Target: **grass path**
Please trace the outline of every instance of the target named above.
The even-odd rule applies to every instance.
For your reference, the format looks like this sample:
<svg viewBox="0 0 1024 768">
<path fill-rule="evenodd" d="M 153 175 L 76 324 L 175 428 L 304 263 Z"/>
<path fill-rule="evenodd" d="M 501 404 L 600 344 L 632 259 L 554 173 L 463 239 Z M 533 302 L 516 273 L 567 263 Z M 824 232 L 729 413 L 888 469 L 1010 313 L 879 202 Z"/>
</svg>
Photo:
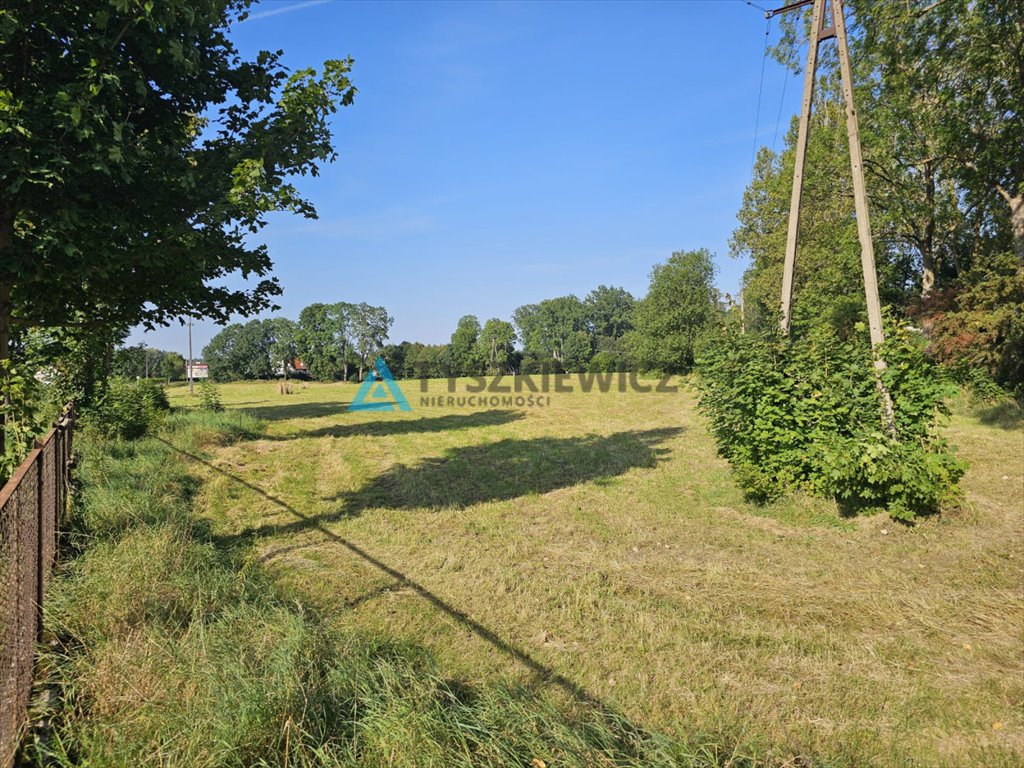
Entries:
<svg viewBox="0 0 1024 768">
<path fill-rule="evenodd" d="M 904 528 L 881 516 L 843 520 L 831 503 L 795 498 L 760 508 L 743 502 L 698 415 L 693 394 L 553 393 L 548 407 L 465 409 L 418 406 L 418 384 L 405 385 L 415 408 L 411 413 L 348 413 L 355 385 L 312 385 L 281 396 L 274 383 L 224 385 L 223 401 L 267 421 L 261 438 L 212 448 L 204 460 L 201 505 L 220 541 L 247 548 L 287 586 L 340 624 L 428 646 L 449 676 L 470 681 L 512 680 L 611 705 L 645 727 L 744 745 L 779 758 L 810 753 L 853 764 L 1016 765 L 1024 752 L 1024 446 L 1021 431 L 982 425 L 965 412 L 955 416 L 948 430 L 969 462 L 964 512 Z M 187 392 L 173 389 L 172 402 L 187 404 Z M 442 382 L 432 382 L 430 395 L 444 394 Z"/>
</svg>

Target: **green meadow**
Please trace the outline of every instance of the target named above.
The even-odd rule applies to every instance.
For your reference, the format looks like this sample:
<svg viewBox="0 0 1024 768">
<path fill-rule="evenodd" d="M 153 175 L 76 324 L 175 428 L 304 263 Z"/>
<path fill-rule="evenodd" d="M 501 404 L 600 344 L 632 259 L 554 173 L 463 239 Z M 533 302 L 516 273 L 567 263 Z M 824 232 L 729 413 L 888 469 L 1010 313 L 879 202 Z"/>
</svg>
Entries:
<svg viewBox="0 0 1024 768">
<path fill-rule="evenodd" d="M 882 514 L 847 518 L 830 502 L 798 496 L 760 507 L 743 501 L 695 408 L 695 393 L 683 379 L 679 393 L 553 391 L 543 407 L 438 407 L 436 397 L 448 395 L 443 381 L 401 383 L 414 409 L 409 412 L 349 412 L 357 384 L 293 383 L 290 395 L 273 382 L 221 385 L 225 421 L 239 420 L 234 439 L 198 425 L 167 439 L 167 446 L 200 482 L 192 506 L 218 548 L 260 565 L 284 593 L 319 614 L 334 628 L 426 648 L 442 675 L 468 686 L 522 686 L 566 707 L 598 707 L 619 713 L 635 726 L 693 743 L 695 735 L 770 763 L 807 758 L 814 764 L 1015 764 L 1024 747 L 1024 606 L 1019 585 L 1024 577 L 1022 434 L 1018 422 L 989 423 L 959 400 L 946 432 L 970 464 L 961 509 L 905 527 Z M 172 405 L 191 409 L 199 402 L 182 387 L 171 390 Z"/>
</svg>

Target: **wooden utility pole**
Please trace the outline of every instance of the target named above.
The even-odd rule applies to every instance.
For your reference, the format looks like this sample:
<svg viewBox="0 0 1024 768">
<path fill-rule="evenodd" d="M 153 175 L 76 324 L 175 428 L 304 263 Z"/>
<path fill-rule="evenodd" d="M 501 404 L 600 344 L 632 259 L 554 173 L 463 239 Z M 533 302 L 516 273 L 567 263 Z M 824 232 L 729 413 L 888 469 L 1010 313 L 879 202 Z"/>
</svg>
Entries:
<svg viewBox="0 0 1024 768">
<path fill-rule="evenodd" d="M 858 120 L 855 106 L 848 46 L 842 0 L 801 0 L 765 14 L 769 18 L 780 13 L 813 4 L 810 41 L 805 77 L 795 161 L 794 176 L 788 225 L 781 300 L 781 323 L 783 332 L 789 335 L 791 323 L 793 288 L 803 182 L 819 47 L 822 42 L 833 37 L 837 39 L 842 89 L 844 97 L 854 193 L 854 200 L 871 343 L 876 352 L 874 364 L 879 374 L 886 368 L 885 362 L 877 353 L 877 349 L 884 341 L 881 309 L 863 166 Z M 895 432 L 892 401 L 879 376 L 878 385 L 883 402 L 884 420 L 890 434 Z M 825 26 L 829 11 L 832 24 Z"/>
<path fill-rule="evenodd" d="M 189 358 L 188 363 L 187 376 L 189 388 L 189 394 L 193 395 L 193 361 L 192 338 L 192 322 L 191 318 L 188 322 L 188 354 Z"/>
<path fill-rule="evenodd" d="M 816 74 L 818 47 L 821 41 L 821 27 L 824 17 L 824 0 L 815 0 L 812 14 L 811 39 L 805 73 L 801 112 L 797 139 L 795 163 L 784 266 L 781 302 L 782 314 L 781 318 L 782 330 L 788 335 L 790 327 L 797 239 L 803 190 L 803 175 L 805 164 Z M 792 6 L 787 6 L 771 13 L 772 15 L 789 10 Z"/>
</svg>

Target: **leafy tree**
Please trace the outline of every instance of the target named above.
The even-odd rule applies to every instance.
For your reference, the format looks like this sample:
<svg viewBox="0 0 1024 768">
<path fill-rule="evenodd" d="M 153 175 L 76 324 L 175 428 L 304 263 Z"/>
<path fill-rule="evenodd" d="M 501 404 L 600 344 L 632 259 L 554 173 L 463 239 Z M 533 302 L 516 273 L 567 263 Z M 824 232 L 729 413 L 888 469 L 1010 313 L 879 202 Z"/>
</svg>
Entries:
<svg viewBox="0 0 1024 768">
<path fill-rule="evenodd" d="M 130 379 L 144 376 L 146 367 L 146 348 L 142 343 L 117 349 L 112 353 L 111 371 L 114 375 Z"/>
<path fill-rule="evenodd" d="M 342 381 L 348 381 L 349 371 L 349 365 L 355 343 L 354 338 L 354 326 L 355 318 L 358 308 L 350 303 L 338 302 L 328 307 L 328 316 L 331 321 L 342 369 Z"/>
<path fill-rule="evenodd" d="M 918 284 L 923 298 L 949 285 L 970 268 L 980 252 L 999 253 L 1013 245 L 1019 262 L 1024 263 L 1024 124 L 1021 113 L 1024 84 L 1024 10 L 1016 0 L 992 0 L 983 4 L 964 0 L 908 0 L 897 5 L 876 0 L 852 0 L 847 3 L 855 90 L 876 235 L 888 251 L 882 258 L 907 250 L 919 268 Z M 783 18 L 783 38 L 775 52 L 780 61 L 799 67 L 798 48 L 806 36 L 808 17 L 790 16 Z M 837 58 L 827 48 L 820 75 L 823 84 L 836 81 Z"/>
<path fill-rule="evenodd" d="M 351 326 L 355 352 L 358 356 L 359 372 L 359 380 L 363 379 L 364 368 L 372 366 L 374 358 L 378 355 L 383 347 L 393 320 L 384 307 L 376 307 L 361 303 L 351 307 Z"/>
<path fill-rule="evenodd" d="M 496 318 L 491 318 L 484 325 L 476 342 L 475 359 L 483 362 L 485 372 L 490 375 L 497 375 L 507 373 L 515 358 L 515 352 L 514 345 L 517 337 L 513 324 Z"/>
<path fill-rule="evenodd" d="M 458 322 L 456 330 L 452 334 L 448 348 L 448 354 L 453 376 L 462 376 L 475 375 L 480 371 L 483 358 L 479 356 L 478 341 L 481 330 L 480 324 L 476 316 L 472 315 L 462 316 Z"/>
<path fill-rule="evenodd" d="M 279 292 L 266 248 L 251 241 L 271 211 L 288 210 L 311 218 L 316 210 L 287 179 L 295 175 L 313 175 L 335 157 L 329 119 L 339 106 L 352 103 L 355 91 L 348 78 L 352 59 L 325 61 L 319 73 L 310 67 L 288 72 L 277 53 L 262 51 L 250 59 L 242 56 L 228 37 L 231 25 L 247 16 L 248 0 L 166 0 L 159 3 L 88 1 L 67 4 L 13 0 L 0 11 L 0 298 L 0 360 L 8 357 L 12 326 L 153 327 L 183 316 L 219 318 L 266 309 Z M 222 279 L 234 273 L 261 278 L 254 286 L 229 288 Z"/>
<path fill-rule="evenodd" d="M 203 349 L 202 355 L 209 368 L 210 376 L 217 381 L 227 381 L 243 379 L 269 379 L 274 373 L 270 352 L 273 342 L 271 321 L 263 321 L 254 319 L 245 324 L 237 323 L 229 325 L 211 339 L 210 343 Z"/>
<path fill-rule="evenodd" d="M 704 249 L 693 251 L 676 251 L 665 264 L 654 266 L 647 296 L 637 304 L 634 315 L 635 331 L 628 335 L 633 354 L 642 370 L 656 370 L 668 373 L 681 373 L 689 371 L 693 367 L 696 342 L 707 329 L 721 319 L 722 313 L 717 290 L 713 287 L 714 269 L 711 253 Z"/>
<path fill-rule="evenodd" d="M 298 351 L 306 364 L 311 376 L 320 381 L 329 381 L 335 378 L 342 367 L 343 344 L 339 343 L 338 315 L 334 305 L 315 303 L 306 307 L 300 312 L 296 342 Z"/>
<path fill-rule="evenodd" d="M 583 302 L 587 329 L 595 339 L 602 337 L 614 339 L 620 338 L 633 327 L 632 317 L 635 304 L 635 298 L 623 288 L 600 285 L 589 293 Z"/>
<path fill-rule="evenodd" d="M 269 343 L 268 350 L 275 373 L 279 365 L 285 379 L 289 377 L 289 370 L 298 354 L 299 346 L 299 325 L 293 321 L 282 317 L 277 317 L 263 322 Z"/>
<path fill-rule="evenodd" d="M 184 377 L 184 359 L 179 353 L 149 348 L 141 344 L 114 349 L 111 357 L 110 374 L 130 379 L 139 378 L 160 378 L 175 379 Z"/>
<path fill-rule="evenodd" d="M 935 307 L 926 320 L 930 339 L 929 348 L 937 359 L 955 368 L 971 368 L 983 371 L 1018 397 L 1024 397 L 1024 273 L 1013 255 L 1008 253 L 988 260 L 960 278 L 959 284 L 939 298 L 949 301 L 946 306 L 936 301 Z"/>
<path fill-rule="evenodd" d="M 184 357 L 180 353 L 174 352 L 164 352 L 160 364 L 160 372 L 162 377 L 171 380 L 179 380 L 185 378 L 186 373 Z"/>
<path fill-rule="evenodd" d="M 539 361 L 546 359 L 557 361 L 559 365 L 570 371 L 583 370 L 592 352 L 590 339 L 587 330 L 586 315 L 583 303 L 574 295 L 544 300 L 536 304 L 520 306 L 514 313 L 513 318 L 524 347 L 524 353 L 532 359 Z"/>
<path fill-rule="evenodd" d="M 412 343 L 406 353 L 404 370 L 403 375 L 407 378 L 440 378 L 448 375 L 447 364 L 447 345 L 426 345 L 419 343 Z"/>
<path fill-rule="evenodd" d="M 845 336 L 850 334 L 855 323 L 866 317 L 859 244 L 854 211 L 847 139 L 842 105 L 831 93 L 823 93 L 816 104 L 808 146 L 795 274 L 792 329 L 798 335 L 809 327 L 825 324 Z M 797 133 L 795 123 L 787 136 L 786 147 L 780 156 L 765 148 L 758 153 L 752 182 L 745 192 L 730 246 L 733 255 L 748 258 L 750 265 L 743 278 L 743 304 L 747 327 L 760 328 L 776 323 L 778 318 Z M 907 288 L 913 280 L 912 267 L 906 260 L 893 259 L 890 251 L 880 248 L 877 253 L 880 290 L 884 303 L 906 304 Z"/>
</svg>

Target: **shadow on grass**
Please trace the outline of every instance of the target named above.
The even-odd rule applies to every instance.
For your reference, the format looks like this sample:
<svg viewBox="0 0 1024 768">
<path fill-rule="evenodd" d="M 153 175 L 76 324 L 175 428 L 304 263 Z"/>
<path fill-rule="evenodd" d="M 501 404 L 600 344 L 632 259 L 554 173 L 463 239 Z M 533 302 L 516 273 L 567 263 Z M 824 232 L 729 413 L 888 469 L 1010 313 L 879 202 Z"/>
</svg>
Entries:
<svg viewBox="0 0 1024 768">
<path fill-rule="evenodd" d="M 985 425 L 996 426 L 1007 430 L 1020 429 L 1024 424 L 1024 408 L 1014 400 L 1006 400 L 998 403 L 976 409 L 977 418 Z"/>
<path fill-rule="evenodd" d="M 296 403 L 255 407 L 245 407 L 240 409 L 258 419 L 266 421 L 318 418 L 346 412 L 350 402 L 332 401 L 334 402 L 318 402 Z M 228 408 L 235 408 L 233 404 Z"/>
<path fill-rule="evenodd" d="M 396 589 L 408 589 L 483 640 L 529 669 L 538 682 L 553 684 L 577 700 L 610 712 L 606 704 L 578 684 L 537 660 L 524 650 L 501 637 L 496 633 L 399 570 L 391 566 L 361 546 L 327 528 L 325 523 L 328 518 L 306 515 L 284 501 L 242 478 L 219 467 L 198 455 L 179 448 L 163 438 L 156 438 L 177 453 L 195 461 L 247 488 L 296 518 L 296 524 L 280 526 L 267 526 L 268 533 L 281 533 L 302 530 L 315 530 L 328 540 L 338 545 L 393 579 L 393 583 L 356 599 L 356 603 L 366 602 Z M 237 536 L 220 537 L 210 536 L 212 542 L 229 550 L 247 542 L 254 532 L 250 531 Z M 656 432 L 677 432 L 680 430 L 652 430 Z"/>
<path fill-rule="evenodd" d="M 342 502 L 345 516 L 376 508 L 463 508 L 486 502 L 507 500 L 535 493 L 540 494 L 588 481 L 597 481 L 623 474 L 634 467 L 653 467 L 669 449 L 657 446 L 682 432 L 681 428 L 663 428 L 643 431 L 626 431 L 607 436 L 590 435 L 570 438 L 541 437 L 528 440 L 506 439 L 487 444 L 453 448 L 441 457 L 431 458 L 412 466 L 396 465 L 356 492 L 340 494 L 333 498 Z"/>
<path fill-rule="evenodd" d="M 523 411 L 501 410 L 491 410 L 462 414 L 453 414 L 437 417 L 412 419 L 392 418 L 376 421 L 334 425 L 313 430 L 295 432 L 285 437 L 271 439 L 289 439 L 299 437 L 328 437 L 380 436 L 451 431 L 467 428 L 502 425 L 524 418 Z"/>
</svg>

